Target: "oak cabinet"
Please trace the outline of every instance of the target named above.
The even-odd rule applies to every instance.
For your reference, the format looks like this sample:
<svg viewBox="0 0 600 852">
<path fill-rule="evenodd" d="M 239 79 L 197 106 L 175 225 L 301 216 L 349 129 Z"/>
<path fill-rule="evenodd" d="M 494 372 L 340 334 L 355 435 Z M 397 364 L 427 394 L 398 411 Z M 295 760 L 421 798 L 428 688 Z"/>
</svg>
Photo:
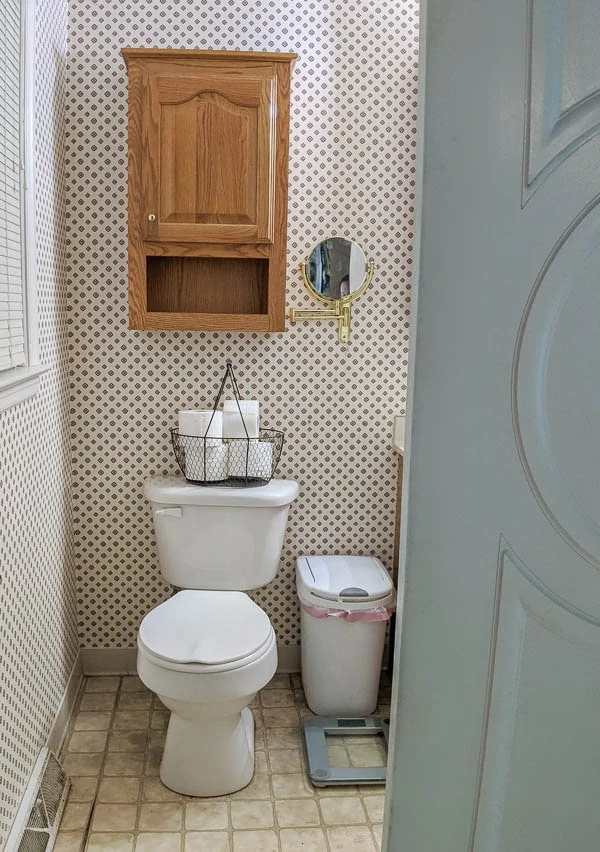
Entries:
<svg viewBox="0 0 600 852">
<path fill-rule="evenodd" d="M 278 331 L 285 328 L 285 281 L 290 77 L 296 54 L 146 49 L 123 49 L 129 73 L 129 281 L 130 327 L 140 329 L 176 329 Z"/>
</svg>

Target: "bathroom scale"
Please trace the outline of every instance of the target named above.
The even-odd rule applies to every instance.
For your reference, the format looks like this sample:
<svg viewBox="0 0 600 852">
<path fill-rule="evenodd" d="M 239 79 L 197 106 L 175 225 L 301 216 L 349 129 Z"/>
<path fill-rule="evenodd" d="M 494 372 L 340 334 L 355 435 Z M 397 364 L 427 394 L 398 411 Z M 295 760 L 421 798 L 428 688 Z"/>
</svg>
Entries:
<svg viewBox="0 0 600 852">
<path fill-rule="evenodd" d="M 386 784 L 386 766 L 349 767 L 339 768 L 330 765 L 326 737 L 373 736 L 383 735 L 386 751 L 389 744 L 389 718 L 376 716 L 349 718 L 315 716 L 306 718 L 303 722 L 303 729 L 308 765 L 308 772 L 311 783 L 316 786 L 367 784 Z"/>
</svg>

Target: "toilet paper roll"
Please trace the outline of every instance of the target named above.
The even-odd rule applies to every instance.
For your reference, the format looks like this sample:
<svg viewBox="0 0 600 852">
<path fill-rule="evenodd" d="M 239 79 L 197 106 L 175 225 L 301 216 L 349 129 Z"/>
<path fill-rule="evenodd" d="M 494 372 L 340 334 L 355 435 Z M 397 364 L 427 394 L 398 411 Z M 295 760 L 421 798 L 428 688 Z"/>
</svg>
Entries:
<svg viewBox="0 0 600 852">
<path fill-rule="evenodd" d="M 183 410 L 179 412 L 178 422 L 180 435 L 184 435 L 200 437 L 205 437 L 213 439 L 222 439 L 223 415 L 221 411 L 215 411 L 211 410 Z"/>
<path fill-rule="evenodd" d="M 255 400 L 225 400 L 224 404 L 223 417 L 222 434 L 224 438 L 244 438 L 257 439 L 259 435 L 259 403 Z"/>
<path fill-rule="evenodd" d="M 273 453 L 273 447 L 271 443 L 263 441 L 252 440 L 248 442 L 240 441 L 232 441 L 229 446 L 229 452 L 228 473 L 230 477 L 245 477 L 265 479 L 270 479 L 272 475 Z"/>
<path fill-rule="evenodd" d="M 185 449 L 185 479 L 202 482 L 213 482 L 226 479 L 228 474 L 228 447 L 222 441 L 206 440 L 189 441 Z"/>
</svg>

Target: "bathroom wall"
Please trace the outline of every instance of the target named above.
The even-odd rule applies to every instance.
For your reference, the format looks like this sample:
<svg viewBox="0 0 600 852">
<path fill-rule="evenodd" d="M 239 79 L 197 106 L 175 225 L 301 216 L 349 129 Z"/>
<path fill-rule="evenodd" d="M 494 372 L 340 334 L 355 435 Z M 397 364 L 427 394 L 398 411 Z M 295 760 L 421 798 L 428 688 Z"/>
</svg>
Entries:
<svg viewBox="0 0 600 852">
<path fill-rule="evenodd" d="M 417 32 L 417 0 L 362 0 L 327 2 L 312 0 L 227 0 L 147 2 L 71 0 L 69 33 L 67 183 L 73 460 L 79 631 L 84 648 L 133 647 L 140 618 L 168 594 L 158 572 L 149 508 L 142 495 L 143 478 L 176 471 L 167 433 L 179 408 L 210 405 L 229 356 L 233 360 L 243 394 L 261 399 L 263 424 L 287 430 L 279 475 L 298 479 L 301 494 L 291 513 L 280 572 L 275 582 L 254 594 L 272 618 L 281 645 L 299 643 L 299 622 L 294 583 L 294 560 L 298 554 L 343 552 L 378 555 L 391 569 L 396 470 L 391 444 L 393 415 L 404 410 L 414 186 Z M 355 308 L 351 345 L 339 347 L 332 324 L 300 324 L 281 334 L 134 332 L 127 329 L 126 108 L 127 76 L 119 51 L 125 46 L 298 51 L 293 81 L 289 202 L 288 303 L 300 308 L 312 305 L 302 287 L 298 267 L 316 241 L 331 234 L 353 237 L 378 264 L 373 287 Z"/>
<path fill-rule="evenodd" d="M 67 0 L 46 0 L 38 6 L 36 33 L 36 244 L 39 298 L 41 359 L 50 369 L 41 379 L 41 391 L 37 396 L 0 414 L 0 845 L 2 849 L 35 760 L 50 731 L 78 651 L 77 637 L 69 459 L 69 393 L 66 321 L 65 222 L 63 183 Z"/>
</svg>

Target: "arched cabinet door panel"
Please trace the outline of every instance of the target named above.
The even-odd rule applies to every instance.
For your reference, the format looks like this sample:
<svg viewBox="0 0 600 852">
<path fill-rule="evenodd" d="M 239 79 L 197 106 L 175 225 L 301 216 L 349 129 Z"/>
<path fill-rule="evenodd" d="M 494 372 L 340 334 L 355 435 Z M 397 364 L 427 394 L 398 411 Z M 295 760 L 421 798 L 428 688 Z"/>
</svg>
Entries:
<svg viewBox="0 0 600 852">
<path fill-rule="evenodd" d="M 241 79 L 236 74 L 219 77 L 199 73 L 196 77 L 150 76 L 148 89 L 149 104 L 143 129 L 146 154 L 143 162 L 147 209 L 155 213 L 155 220 L 145 222 L 147 238 L 177 242 L 271 242 L 274 192 L 274 108 L 275 80 L 256 78 Z"/>
</svg>

